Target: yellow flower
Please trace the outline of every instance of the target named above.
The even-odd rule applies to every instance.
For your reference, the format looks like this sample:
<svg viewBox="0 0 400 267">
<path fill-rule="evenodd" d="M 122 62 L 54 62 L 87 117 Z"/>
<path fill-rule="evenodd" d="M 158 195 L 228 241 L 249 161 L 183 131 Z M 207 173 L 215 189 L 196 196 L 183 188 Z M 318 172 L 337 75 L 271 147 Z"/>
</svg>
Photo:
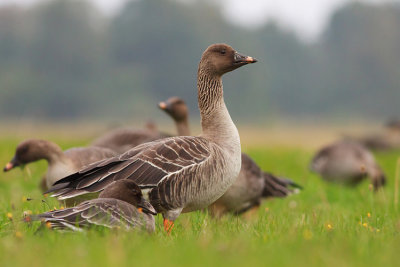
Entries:
<svg viewBox="0 0 400 267">
<path fill-rule="evenodd" d="M 61 206 L 60 209 L 65 209 L 65 207 L 63 206 Z"/>
<path fill-rule="evenodd" d="M 13 216 L 13 214 L 9 212 L 6 214 L 6 215 L 8 219 L 12 220 Z"/>
<path fill-rule="evenodd" d="M 52 229 L 52 226 L 50 222 L 46 222 L 45 225 L 48 229 Z"/>
<path fill-rule="evenodd" d="M 369 218 L 371 217 L 371 213 L 368 212 L 367 215 L 368 219 Z"/>
<path fill-rule="evenodd" d="M 376 229 L 376 232 L 380 232 L 380 229 Z"/>
<path fill-rule="evenodd" d="M 366 228 L 368 228 L 368 224 L 367 223 L 363 223 L 362 226 Z"/>
<path fill-rule="evenodd" d="M 326 225 L 326 229 L 329 230 L 333 230 L 333 226 L 329 223 L 327 224 Z"/>
<path fill-rule="evenodd" d="M 27 197 L 25 196 L 22 197 L 22 202 L 27 202 Z"/>
<path fill-rule="evenodd" d="M 265 209 L 265 212 L 268 212 L 269 210 L 269 208 L 267 206 Z"/>
</svg>

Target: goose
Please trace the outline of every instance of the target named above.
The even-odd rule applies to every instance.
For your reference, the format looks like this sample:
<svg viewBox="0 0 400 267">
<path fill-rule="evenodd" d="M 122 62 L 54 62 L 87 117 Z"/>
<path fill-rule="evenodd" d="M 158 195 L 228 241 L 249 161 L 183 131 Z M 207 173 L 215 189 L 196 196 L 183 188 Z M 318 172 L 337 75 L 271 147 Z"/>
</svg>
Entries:
<svg viewBox="0 0 400 267">
<path fill-rule="evenodd" d="M 91 144 L 91 146 L 96 147 L 101 147 L 110 149 L 114 151 L 118 154 L 121 154 L 138 145 L 141 144 L 152 141 L 165 138 L 170 136 L 164 133 L 159 132 L 154 129 L 149 127 L 148 128 L 147 124 L 145 129 L 119 128 L 111 131 L 105 134 L 94 140 Z"/>
<path fill-rule="evenodd" d="M 109 149 L 97 147 L 84 147 L 72 148 L 64 151 L 55 143 L 47 140 L 35 139 L 29 139 L 22 142 L 17 146 L 15 154 L 11 161 L 7 163 L 3 170 L 7 172 L 18 166 L 44 159 L 48 162 L 48 168 L 44 179 L 40 185 L 46 190 L 50 188 L 55 182 L 62 178 L 79 170 L 88 164 L 107 158 L 109 158 L 116 155 L 116 153 Z"/>
<path fill-rule="evenodd" d="M 226 192 L 223 196 L 209 206 L 209 213 L 214 217 L 218 218 L 228 213 L 239 215 L 253 208 L 259 207 L 263 199 L 274 197 L 283 198 L 298 191 L 303 188 L 289 179 L 278 177 L 268 172 L 264 172 L 254 161 L 249 155 L 242 153 L 241 157 L 242 161 L 242 166 L 240 172 L 236 181 Z"/>
<path fill-rule="evenodd" d="M 188 108 L 184 100 L 178 97 L 171 97 L 165 101 L 159 103 L 159 108 L 165 112 L 172 118 L 175 123 L 178 135 L 181 136 L 189 136 L 190 134 L 188 118 L 189 115 Z"/>
<path fill-rule="evenodd" d="M 208 209 L 211 215 L 215 217 L 220 217 L 227 213 L 240 214 L 252 208 L 260 206 L 262 198 L 273 197 L 285 197 L 294 192 L 288 187 L 295 187 L 297 190 L 302 188 L 291 180 L 277 177 L 270 173 L 263 172 L 257 164 L 246 154 L 242 152 L 241 157 L 242 164 L 239 175 L 234 184 L 228 189 L 224 195 L 215 202 L 210 205 Z M 172 117 L 176 125 L 178 135 L 183 136 L 189 136 L 190 132 L 188 118 L 188 108 L 184 101 L 178 97 L 172 97 L 167 100 L 159 103 L 159 108 L 164 111 Z"/>
<path fill-rule="evenodd" d="M 400 119 L 392 119 L 388 121 L 387 121 L 385 125 L 386 128 L 390 130 L 395 131 L 398 133 L 400 132 Z"/>
<path fill-rule="evenodd" d="M 382 170 L 376 162 L 372 153 L 359 143 L 346 140 L 342 140 L 326 146 L 319 150 L 312 160 L 310 166 L 311 171 L 320 174 L 325 180 L 354 186 L 369 176 L 375 189 L 376 190 L 385 184 L 386 180 L 385 176 Z"/>
<path fill-rule="evenodd" d="M 99 194 L 99 198 L 86 201 L 81 203 L 75 207 L 58 210 L 54 210 L 40 214 L 26 217 L 24 221 L 41 221 L 45 223 L 47 227 L 58 230 L 67 230 L 82 231 L 82 228 L 87 228 L 91 226 L 102 226 L 110 228 L 121 228 L 125 230 L 129 230 L 137 228 L 146 230 L 153 233 L 155 229 L 155 219 L 153 215 L 157 214 L 152 205 L 143 198 L 141 190 L 133 181 L 125 179 L 114 182 Z"/>
<path fill-rule="evenodd" d="M 240 139 L 237 129 L 230 116 L 223 97 L 222 76 L 226 73 L 248 64 L 257 62 L 254 58 L 241 55 L 230 46 L 225 44 L 215 44 L 208 47 L 203 53 L 199 64 L 197 81 L 198 93 L 198 102 L 201 118 L 202 133 L 198 136 L 184 136 L 172 137 L 151 142 L 140 145 L 118 156 L 92 164 L 86 168 L 59 181 L 48 191 L 60 199 L 65 199 L 88 193 L 101 191 L 114 181 L 122 179 L 129 179 L 137 183 L 146 194 L 150 202 L 158 213 L 162 213 L 164 220 L 164 229 L 170 234 L 176 220 L 180 214 L 205 208 L 223 195 L 236 179 L 239 173 L 241 165 L 241 156 Z"/>
<path fill-rule="evenodd" d="M 400 120 L 393 119 L 384 124 L 384 128 L 381 132 L 358 137 L 344 136 L 344 139 L 360 143 L 369 149 L 377 151 L 380 150 L 391 150 L 400 148 Z"/>
<path fill-rule="evenodd" d="M 151 121 L 147 121 L 145 125 L 145 129 L 120 128 L 107 133 L 93 141 L 90 145 L 97 147 L 103 147 L 108 148 L 114 151 L 118 154 L 121 154 L 134 147 L 140 144 L 164 138 L 171 137 L 171 135 L 161 132 L 157 131 L 157 126 Z M 178 112 L 177 114 L 169 114 L 173 119 L 179 121 L 180 119 Z"/>
</svg>

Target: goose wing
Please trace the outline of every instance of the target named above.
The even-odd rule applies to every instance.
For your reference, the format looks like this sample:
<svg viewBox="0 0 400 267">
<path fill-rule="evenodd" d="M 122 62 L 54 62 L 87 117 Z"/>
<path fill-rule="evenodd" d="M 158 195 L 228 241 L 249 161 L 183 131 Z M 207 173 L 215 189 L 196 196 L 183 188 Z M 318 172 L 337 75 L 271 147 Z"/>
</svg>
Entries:
<svg viewBox="0 0 400 267">
<path fill-rule="evenodd" d="M 52 228 L 60 230 L 72 230 L 79 231 L 84 227 L 89 227 L 94 225 L 98 225 L 110 228 L 123 227 L 127 230 L 136 227 L 147 226 L 147 224 L 154 224 L 154 220 L 151 215 L 147 215 L 148 217 L 141 213 L 132 205 L 123 201 L 115 199 L 100 198 L 83 202 L 76 207 L 59 210 L 50 211 L 34 216 L 32 220 L 40 220 L 49 223 Z M 151 225 L 149 225 L 148 229 L 155 228 Z"/>
<path fill-rule="evenodd" d="M 97 192 L 101 191 L 111 183 L 117 180 L 124 179 L 131 179 L 137 183 L 141 188 L 153 188 L 166 179 L 173 179 L 185 170 L 197 167 L 210 158 L 210 146 L 207 138 L 186 136 L 184 137 L 174 137 L 143 144 L 134 148 L 119 156 L 94 163 L 80 171 L 64 178 L 55 183 L 48 192 L 57 192 L 52 195 L 60 198 L 58 199 L 65 199 L 91 192 Z"/>
</svg>

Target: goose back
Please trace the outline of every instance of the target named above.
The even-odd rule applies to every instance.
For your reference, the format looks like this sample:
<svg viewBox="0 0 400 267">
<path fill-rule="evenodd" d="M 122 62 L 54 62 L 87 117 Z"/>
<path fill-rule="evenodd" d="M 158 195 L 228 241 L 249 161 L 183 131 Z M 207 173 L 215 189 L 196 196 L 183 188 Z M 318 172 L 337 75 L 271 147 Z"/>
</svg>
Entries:
<svg viewBox="0 0 400 267">
<path fill-rule="evenodd" d="M 148 128 L 144 129 L 121 128 L 109 132 L 98 138 L 91 143 L 92 146 L 97 147 L 102 147 L 110 149 L 114 151 L 118 154 L 121 154 L 138 145 L 144 143 L 168 137 L 171 137 L 168 135 Z"/>
</svg>

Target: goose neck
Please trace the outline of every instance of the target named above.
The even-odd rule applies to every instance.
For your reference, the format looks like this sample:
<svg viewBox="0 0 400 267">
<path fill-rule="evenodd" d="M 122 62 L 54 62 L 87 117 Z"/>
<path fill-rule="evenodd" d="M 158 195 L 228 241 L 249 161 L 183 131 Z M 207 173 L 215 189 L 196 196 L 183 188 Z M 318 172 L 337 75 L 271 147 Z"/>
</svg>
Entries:
<svg viewBox="0 0 400 267">
<path fill-rule="evenodd" d="M 212 139 L 218 143 L 225 144 L 229 144 L 229 146 L 240 146 L 240 141 L 237 129 L 231 118 L 223 98 L 223 89 L 221 76 L 212 75 L 205 71 L 199 69 L 198 76 L 198 99 L 201 118 L 202 136 Z"/>
<path fill-rule="evenodd" d="M 175 122 L 177 130 L 177 132 L 179 136 L 189 136 L 190 134 L 190 132 L 187 118 L 183 119 L 185 120 L 177 121 Z"/>
</svg>

